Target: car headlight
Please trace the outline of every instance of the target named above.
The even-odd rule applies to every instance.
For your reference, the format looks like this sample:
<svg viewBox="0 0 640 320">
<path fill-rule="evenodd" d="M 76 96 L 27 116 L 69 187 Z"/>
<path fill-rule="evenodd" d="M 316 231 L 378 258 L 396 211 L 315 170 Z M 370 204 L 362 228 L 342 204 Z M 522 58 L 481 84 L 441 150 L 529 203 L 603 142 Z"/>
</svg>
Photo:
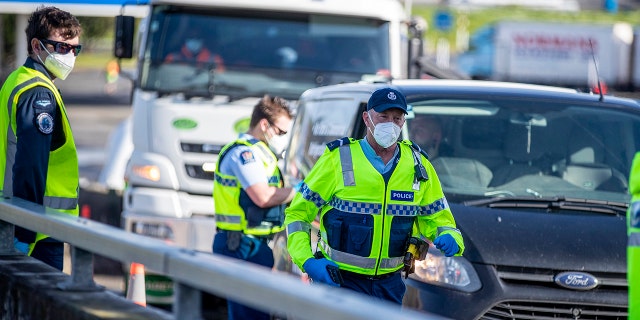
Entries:
<svg viewBox="0 0 640 320">
<path fill-rule="evenodd" d="M 427 256 L 424 260 L 419 261 L 415 261 L 415 272 L 410 277 L 417 280 L 434 285 L 449 288 L 466 292 L 473 292 L 481 289 L 481 283 L 478 276 L 470 262 L 466 259 L 462 257 L 446 257 L 439 250 L 432 246 L 430 246 Z"/>
</svg>

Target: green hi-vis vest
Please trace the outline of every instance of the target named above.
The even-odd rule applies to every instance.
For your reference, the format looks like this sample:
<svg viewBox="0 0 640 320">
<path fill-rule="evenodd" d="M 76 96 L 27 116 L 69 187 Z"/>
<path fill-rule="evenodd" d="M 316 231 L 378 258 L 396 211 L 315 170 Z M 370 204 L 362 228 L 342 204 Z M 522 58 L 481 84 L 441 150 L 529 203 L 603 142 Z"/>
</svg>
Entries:
<svg viewBox="0 0 640 320">
<path fill-rule="evenodd" d="M 249 146 L 256 160 L 262 163 L 270 186 L 279 187 L 283 186 L 282 176 L 277 165 L 277 158 L 264 142 L 257 140 L 250 140 L 240 139 L 227 145 L 221 150 L 218 161 L 218 165 L 214 174 L 214 182 L 213 193 L 216 223 L 217 228 L 229 231 L 242 231 L 246 234 L 258 236 L 265 236 L 277 233 L 284 230 L 283 223 L 284 205 L 267 208 L 260 208 L 253 203 L 243 189 L 237 177 L 231 175 L 223 174 L 219 171 L 220 164 L 225 155 L 234 147 L 240 145 Z"/>
<path fill-rule="evenodd" d="M 21 66 L 8 77 L 0 94 L 0 105 L 7 108 L 7 112 L 3 112 L 0 116 L 0 125 L 6 129 L 0 130 L 0 140 L 3 141 L 0 158 L 0 181 L 4 181 L 2 193 L 9 197 L 13 195 L 12 180 L 12 168 L 15 161 L 16 145 L 19 138 L 16 134 L 16 125 L 17 104 L 22 93 L 36 86 L 43 86 L 53 92 L 61 115 L 64 134 L 66 140 L 62 146 L 56 150 L 50 152 L 43 205 L 46 207 L 58 210 L 74 216 L 78 216 L 79 173 L 77 152 L 71 129 L 62 99 L 57 89 L 51 80 L 43 74 L 35 70 Z M 30 245 L 30 254 L 37 242 L 49 236 L 37 232 L 35 242 Z"/>
<path fill-rule="evenodd" d="M 629 190 L 632 197 L 630 206 L 627 214 L 628 230 L 627 228 L 628 236 L 627 259 L 628 266 L 627 270 L 628 286 L 628 300 L 629 310 L 628 319 L 640 319 L 640 152 L 635 154 L 629 179 Z"/>
<path fill-rule="evenodd" d="M 288 236 L 288 249 L 294 262 L 301 268 L 306 260 L 313 257 L 310 245 L 311 224 L 319 211 L 321 238 L 318 245 L 325 257 L 337 263 L 341 269 L 367 275 L 381 275 L 401 270 L 409 238 L 421 234 L 432 240 L 440 234 L 450 233 L 461 247 L 458 255 L 462 254 L 464 248 L 461 235 L 456 226 L 434 169 L 422 154 L 414 152 L 410 141 L 399 142 L 400 156 L 387 181 L 372 165 L 361 148 L 359 140 L 344 138 L 330 143 L 305 179 L 293 201 L 287 209 L 285 222 Z M 425 180 L 417 180 L 415 168 L 419 161 L 424 165 L 427 176 Z"/>
</svg>

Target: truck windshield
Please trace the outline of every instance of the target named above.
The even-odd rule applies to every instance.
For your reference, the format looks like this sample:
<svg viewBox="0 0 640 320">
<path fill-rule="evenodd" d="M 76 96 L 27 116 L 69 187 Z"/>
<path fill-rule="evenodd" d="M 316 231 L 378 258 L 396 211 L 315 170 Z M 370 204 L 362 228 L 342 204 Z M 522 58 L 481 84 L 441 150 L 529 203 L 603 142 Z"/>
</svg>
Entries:
<svg viewBox="0 0 640 320">
<path fill-rule="evenodd" d="M 313 87 L 361 80 L 364 75 L 389 74 L 389 29 L 388 22 L 361 18 L 278 12 L 247 12 L 216 10 L 185 10 L 171 6 L 156 7 L 151 16 L 149 32 L 141 70 L 141 89 L 168 94 L 179 92 L 189 96 L 208 96 L 221 95 L 237 98 L 262 95 L 266 93 L 296 100 L 304 90 Z"/>
</svg>

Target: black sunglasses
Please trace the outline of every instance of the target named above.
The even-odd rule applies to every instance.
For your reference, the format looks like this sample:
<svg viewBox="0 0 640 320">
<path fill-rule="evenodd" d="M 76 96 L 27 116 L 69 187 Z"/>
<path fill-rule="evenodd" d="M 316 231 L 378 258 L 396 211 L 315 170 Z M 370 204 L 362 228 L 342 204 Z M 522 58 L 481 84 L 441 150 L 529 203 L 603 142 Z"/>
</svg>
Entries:
<svg viewBox="0 0 640 320">
<path fill-rule="evenodd" d="M 277 132 L 276 130 L 276 135 L 280 136 L 288 134 L 287 133 L 287 131 L 281 129 L 276 125 L 272 122 L 268 120 L 267 120 L 269 125 L 274 128 L 278 130 Z"/>
<path fill-rule="evenodd" d="M 46 39 L 40 39 L 41 42 L 54 46 L 54 51 L 61 54 L 67 54 L 71 51 L 73 50 L 73 52 L 74 56 L 78 56 L 81 51 L 82 47 L 82 45 L 72 45 L 67 43 Z"/>
</svg>

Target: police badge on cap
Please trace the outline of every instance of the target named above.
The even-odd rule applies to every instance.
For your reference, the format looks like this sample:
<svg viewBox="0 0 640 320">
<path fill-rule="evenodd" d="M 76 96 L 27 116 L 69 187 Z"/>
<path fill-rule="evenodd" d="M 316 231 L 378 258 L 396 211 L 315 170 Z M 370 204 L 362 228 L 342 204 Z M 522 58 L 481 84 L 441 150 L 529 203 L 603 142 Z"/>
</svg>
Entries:
<svg viewBox="0 0 640 320">
<path fill-rule="evenodd" d="M 48 113 L 41 113 L 37 115 L 36 121 L 38 128 L 38 130 L 44 134 L 50 134 L 53 130 L 53 120 L 52 116 Z"/>
</svg>

